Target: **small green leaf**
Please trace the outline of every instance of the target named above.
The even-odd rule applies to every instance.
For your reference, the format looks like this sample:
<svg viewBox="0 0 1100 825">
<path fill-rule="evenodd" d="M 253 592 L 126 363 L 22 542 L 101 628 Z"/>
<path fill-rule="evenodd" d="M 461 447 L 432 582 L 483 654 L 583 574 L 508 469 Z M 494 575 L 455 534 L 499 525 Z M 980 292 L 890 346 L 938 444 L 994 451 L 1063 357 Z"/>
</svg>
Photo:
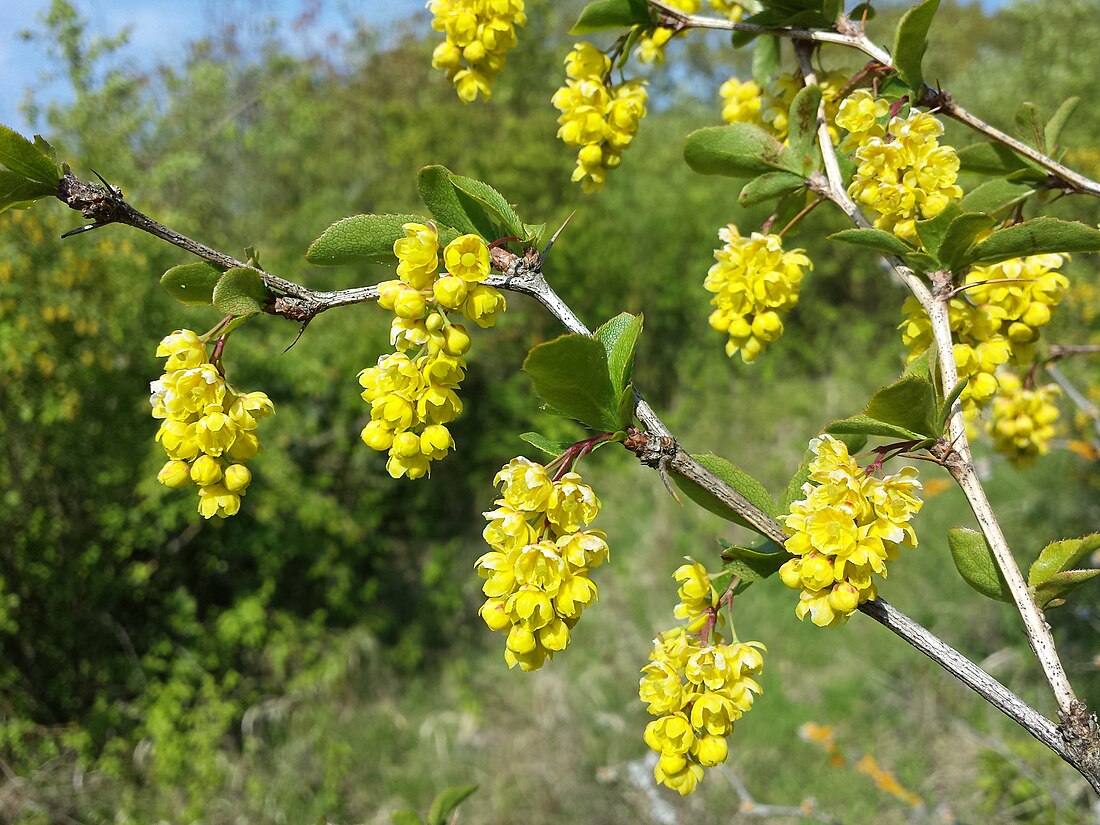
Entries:
<svg viewBox="0 0 1100 825">
<path fill-rule="evenodd" d="M 725 459 L 712 454 L 691 456 L 701 465 L 738 492 L 759 509 L 774 519 L 779 517 L 778 508 L 764 486 L 749 474 Z M 672 475 L 673 479 L 679 488 L 690 498 L 705 509 L 727 520 L 756 531 L 755 527 L 743 519 L 702 487 L 690 480 L 678 475 Z"/>
<path fill-rule="evenodd" d="M 568 442 L 561 442 L 550 439 L 536 432 L 526 432 L 519 436 L 520 439 L 553 458 L 559 456 L 572 445 Z"/>
<path fill-rule="evenodd" d="M 260 274 L 256 270 L 244 268 L 232 268 L 225 271 L 213 289 L 212 302 L 215 308 L 226 315 L 245 316 L 261 312 L 270 297 Z"/>
<path fill-rule="evenodd" d="M 1044 610 L 1062 606 L 1071 592 L 1100 574 L 1100 569 L 1093 568 L 1085 570 L 1071 570 L 1058 573 L 1034 588 L 1033 594 L 1040 609 Z"/>
<path fill-rule="evenodd" d="M 869 248 L 879 252 L 899 256 L 905 256 L 915 251 L 893 234 L 879 229 L 866 228 L 868 229 L 847 229 L 828 235 L 829 239 Z"/>
<path fill-rule="evenodd" d="M 528 241 L 530 245 L 537 248 L 541 247 L 544 235 L 547 227 L 546 223 L 534 225 L 524 224 L 524 231 L 523 235 Z"/>
<path fill-rule="evenodd" d="M 1018 257 L 1057 252 L 1067 253 L 1100 251 L 1100 231 L 1079 222 L 1062 220 L 1047 216 L 1035 218 L 995 232 L 989 238 L 974 246 L 969 255 L 970 262 L 987 265 Z"/>
<path fill-rule="evenodd" d="M 495 233 L 492 223 L 483 206 L 475 199 L 458 189 L 452 181 L 452 174 L 447 168 L 440 165 L 430 165 L 420 169 L 417 176 L 417 187 L 420 198 L 437 222 L 455 229 L 458 234 L 476 234 L 488 240 L 496 240 L 491 237 Z"/>
<path fill-rule="evenodd" d="M 1029 168 L 1025 162 L 1009 149 L 1001 144 L 990 142 L 983 142 L 960 148 L 957 153 L 960 160 L 960 167 L 961 171 L 1000 176 L 1018 173 Z"/>
<path fill-rule="evenodd" d="M 593 333 L 593 337 L 602 343 L 606 350 L 611 387 L 620 394 L 631 384 L 636 346 L 642 329 L 643 316 L 624 312 L 604 323 Z"/>
<path fill-rule="evenodd" d="M 937 420 L 938 424 L 937 434 L 942 436 L 951 413 L 953 406 L 968 383 L 969 378 L 965 377 L 957 382 L 945 399 L 941 407 L 940 413 Z"/>
<path fill-rule="evenodd" d="M 980 212 L 959 214 L 950 224 L 937 253 L 941 265 L 953 271 L 961 270 L 967 264 L 967 255 L 978 236 L 990 230 L 997 223 L 994 219 Z"/>
<path fill-rule="evenodd" d="M 175 266 L 167 270 L 160 279 L 161 286 L 174 298 L 184 304 L 191 306 L 208 305 L 212 303 L 214 290 L 224 271 L 206 262 L 197 262 L 189 264 Z"/>
<path fill-rule="evenodd" d="M 0 125 L 0 164 L 23 178 L 50 186 L 55 191 L 62 175 L 58 167 L 49 156 L 20 134 L 6 126 Z"/>
<path fill-rule="evenodd" d="M 1057 148 L 1061 132 L 1079 103 L 1079 97 L 1070 97 L 1062 103 L 1047 123 L 1044 129 L 1045 146 L 1053 153 Z"/>
<path fill-rule="evenodd" d="M 692 169 L 701 174 L 712 174 L 744 178 L 756 177 L 773 169 L 780 169 L 797 174 L 801 173 L 801 163 L 790 150 L 761 128 L 748 123 L 736 123 L 723 126 L 702 128 L 688 135 L 684 150 L 685 160 Z"/>
<path fill-rule="evenodd" d="M 752 78 L 762 88 L 767 88 L 780 72 L 780 39 L 775 36 L 762 36 L 757 39 L 753 48 L 752 59 Z"/>
<path fill-rule="evenodd" d="M 954 528 L 948 531 L 949 546 L 955 565 L 963 579 L 975 590 L 988 598 L 1005 602 L 1012 602 L 1011 595 L 989 547 L 981 533 L 968 528 Z"/>
<path fill-rule="evenodd" d="M 1046 149 L 1043 129 L 1040 123 L 1038 108 L 1034 103 L 1025 101 L 1018 108 L 1015 117 L 1015 123 L 1017 132 L 1023 140 L 1045 153 Z"/>
<path fill-rule="evenodd" d="M 772 171 L 759 176 L 753 179 L 742 188 L 739 198 L 740 206 L 748 207 L 790 194 L 806 187 L 806 181 L 802 176 L 783 171 Z"/>
<path fill-rule="evenodd" d="M 781 547 L 773 542 L 767 541 L 760 548 L 733 545 L 721 540 L 722 547 L 721 558 L 724 563 L 723 570 L 741 579 L 741 583 L 735 592 L 740 594 L 749 584 L 765 580 L 776 573 L 783 564 L 793 557 Z"/>
<path fill-rule="evenodd" d="M 623 28 L 635 25 L 652 26 L 647 3 L 636 0 L 601 0 L 587 4 L 570 31 L 571 35 L 580 35 L 613 28 Z"/>
<path fill-rule="evenodd" d="M 927 252 L 933 256 L 937 256 L 941 245 L 951 224 L 962 212 L 957 204 L 951 203 L 940 214 L 933 218 L 915 222 L 916 232 Z"/>
<path fill-rule="evenodd" d="M 804 175 L 810 175 L 819 165 L 820 154 L 817 146 L 817 123 L 822 92 L 818 85 L 805 86 L 794 97 L 789 108 L 788 125 L 788 145 Z"/>
<path fill-rule="evenodd" d="M 306 253 L 306 260 L 317 266 L 330 266 L 360 262 L 389 263 L 396 261 L 393 249 L 394 241 L 406 236 L 402 228 L 405 223 L 423 223 L 425 219 L 421 216 L 404 214 L 390 214 L 380 215 L 366 214 L 352 216 L 333 223 L 311 244 Z"/>
<path fill-rule="evenodd" d="M 825 432 L 834 435 L 858 435 L 876 436 L 904 441 L 920 440 L 925 437 L 909 429 L 862 414 L 858 414 L 847 418 L 832 421 L 826 426 Z"/>
<path fill-rule="evenodd" d="M 936 384 L 934 380 L 935 372 L 935 354 L 933 349 L 926 349 L 906 365 L 903 375 L 908 376 L 914 376 L 933 384 L 934 387 Z"/>
<path fill-rule="evenodd" d="M 57 194 L 57 183 L 51 185 L 32 180 L 14 172 L 0 169 L 0 213 L 10 208 L 21 208 L 41 198 Z"/>
<path fill-rule="evenodd" d="M 1032 587 L 1038 586 L 1056 574 L 1068 570 L 1082 558 L 1100 548 L 1100 534 L 1094 533 L 1084 537 L 1052 542 L 1044 548 L 1030 568 L 1028 578 L 1028 585 Z"/>
<path fill-rule="evenodd" d="M 507 200 L 493 187 L 479 180 L 451 174 L 449 179 L 456 188 L 473 199 L 487 210 L 490 215 L 496 219 L 506 236 L 516 237 L 523 241 L 527 241 L 525 226 Z"/>
<path fill-rule="evenodd" d="M 446 825 L 447 818 L 457 807 L 462 802 L 478 789 L 478 785 L 470 785 L 466 786 L 454 786 L 443 789 L 435 798 L 430 808 L 425 825 Z"/>
<path fill-rule="evenodd" d="M 422 825 L 422 821 L 414 811 L 410 810 L 398 810 L 393 813 L 391 819 L 392 825 Z"/>
<path fill-rule="evenodd" d="M 1017 181 L 999 177 L 982 183 L 963 198 L 960 205 L 964 213 L 985 213 L 991 215 L 1017 205 L 1036 192 L 1038 188 L 1025 181 Z"/>
<path fill-rule="evenodd" d="M 929 29 L 939 5 L 939 0 L 927 0 L 909 9 L 901 19 L 895 32 L 893 58 L 897 73 L 911 89 L 920 91 L 923 85 L 922 61 L 927 47 L 927 38 Z"/>
<path fill-rule="evenodd" d="M 614 432 L 620 429 L 619 410 L 621 394 L 614 390 L 610 378 L 606 351 L 603 344 L 593 338 L 582 335 L 566 335 L 534 347 L 527 356 L 523 368 L 531 377 L 537 394 L 559 414 L 575 419 L 595 430 L 602 432 Z"/>
<path fill-rule="evenodd" d="M 872 396 L 864 412 L 868 416 L 915 433 L 920 437 L 927 438 L 935 437 L 937 433 L 935 423 L 938 411 L 935 399 L 935 391 L 932 383 L 917 376 L 905 375 L 895 382 L 876 391 Z"/>
<path fill-rule="evenodd" d="M 871 2 L 862 2 L 855 6 L 850 12 L 849 16 L 853 21 L 870 20 L 876 18 L 876 11 Z"/>
</svg>

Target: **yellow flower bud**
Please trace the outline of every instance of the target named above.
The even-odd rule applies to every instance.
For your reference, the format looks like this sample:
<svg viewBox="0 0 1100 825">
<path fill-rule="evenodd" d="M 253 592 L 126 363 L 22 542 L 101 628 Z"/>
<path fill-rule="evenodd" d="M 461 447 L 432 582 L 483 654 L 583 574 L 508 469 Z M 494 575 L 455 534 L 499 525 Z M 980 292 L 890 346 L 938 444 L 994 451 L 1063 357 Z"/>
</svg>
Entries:
<svg viewBox="0 0 1100 825">
<path fill-rule="evenodd" d="M 444 345 L 443 350 L 448 354 L 455 357 L 461 356 L 470 350 L 471 340 L 464 326 L 459 324 L 451 324 L 444 328 L 443 332 L 444 340 Z"/>
<path fill-rule="evenodd" d="M 433 286 L 433 293 L 436 300 L 440 305 L 448 309 L 459 309 L 466 299 L 468 292 L 467 282 L 457 275 L 448 274 L 436 281 Z"/>
<path fill-rule="evenodd" d="M 389 450 L 393 443 L 394 437 L 394 431 L 387 426 L 387 424 L 380 420 L 371 420 L 364 428 L 361 433 L 361 438 L 368 447 L 377 451 L 384 451 Z"/>
<path fill-rule="evenodd" d="M 213 457 L 204 454 L 197 458 L 190 468 L 190 477 L 198 486 L 203 487 L 215 484 L 221 480 L 223 475 L 220 463 Z"/>
<path fill-rule="evenodd" d="M 410 320 L 422 319 L 426 314 L 427 305 L 424 297 L 418 290 L 405 286 L 395 298 L 393 310 L 398 317 Z"/>
<path fill-rule="evenodd" d="M 224 483 L 227 490 L 234 493 L 243 494 L 250 484 L 252 477 L 251 473 L 248 468 L 241 464 L 231 464 L 224 472 Z"/>
<path fill-rule="evenodd" d="M 162 468 L 158 474 L 157 480 L 162 484 L 170 488 L 178 489 L 186 485 L 191 481 L 190 477 L 189 468 L 186 462 L 179 460 L 169 460 Z"/>
<path fill-rule="evenodd" d="M 397 299 L 407 286 L 398 280 L 390 280 L 379 284 L 379 296 L 378 303 L 382 308 L 393 311 Z"/>
</svg>

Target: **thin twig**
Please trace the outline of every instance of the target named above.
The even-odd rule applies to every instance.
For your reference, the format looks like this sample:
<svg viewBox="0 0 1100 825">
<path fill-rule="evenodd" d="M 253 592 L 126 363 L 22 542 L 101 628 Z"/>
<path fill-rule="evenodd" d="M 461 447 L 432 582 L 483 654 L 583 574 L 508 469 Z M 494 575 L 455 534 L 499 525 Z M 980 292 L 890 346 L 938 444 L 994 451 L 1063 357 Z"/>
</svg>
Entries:
<svg viewBox="0 0 1100 825">
<path fill-rule="evenodd" d="M 1075 406 L 1083 413 L 1091 419 L 1098 436 L 1100 436 L 1100 410 L 1068 379 L 1054 363 L 1049 361 L 1042 366 L 1045 371 L 1056 383 Z"/>
</svg>

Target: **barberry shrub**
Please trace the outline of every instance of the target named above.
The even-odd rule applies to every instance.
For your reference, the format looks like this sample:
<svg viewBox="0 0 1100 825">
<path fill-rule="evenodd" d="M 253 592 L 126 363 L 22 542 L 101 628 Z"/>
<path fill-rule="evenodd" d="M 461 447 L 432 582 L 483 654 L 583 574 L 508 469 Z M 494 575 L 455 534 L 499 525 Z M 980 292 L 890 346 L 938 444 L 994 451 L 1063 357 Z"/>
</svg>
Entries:
<svg viewBox="0 0 1100 825">
<path fill-rule="evenodd" d="M 56 197 L 91 221 L 72 235 L 117 222 L 150 232 L 204 259 L 166 271 L 161 283 L 184 304 L 214 306 L 223 318 L 204 336 L 182 328 L 162 339 L 165 374 L 151 386 L 153 415 L 164 422 L 156 436 L 169 457 L 157 478 L 169 488 L 197 484 L 201 516 L 233 516 L 253 476 L 243 464 L 259 450 L 256 422 L 274 410 L 264 392 L 240 393 L 226 379 L 222 356 L 243 327 L 265 314 L 307 325 L 323 311 L 373 301 L 392 314 L 390 352 L 360 373 L 367 447 L 387 454 L 386 471 L 404 483 L 422 478 L 457 446 L 447 426 L 464 411 L 456 390 L 466 374 L 471 338 L 456 316 L 488 329 L 506 306 L 501 289 L 533 295 L 570 332 L 532 348 L 523 366 L 548 411 L 586 427 L 586 438 L 563 442 L 530 432 L 521 438 L 550 457 L 545 465 L 515 457 L 492 480 L 501 489 L 483 532 L 490 549 L 474 562 L 486 599 L 479 612 L 488 628 L 504 633 L 507 666 L 536 671 L 567 647 L 581 614 L 597 601 L 592 572 L 609 558 L 606 536 L 590 527 L 601 502 L 575 469 L 578 461 L 607 444 L 622 444 L 696 502 L 761 535 L 753 546 L 725 546 L 716 574 L 694 560 L 676 569 L 680 601 L 671 612 L 686 624 L 657 637 L 638 691 L 653 716 L 642 738 L 657 755 L 654 779 L 683 796 L 695 790 L 707 769 L 725 761 L 734 722 L 756 702 L 764 643 L 739 641 L 732 627 L 735 602 L 774 576 L 799 593 L 791 612 L 821 627 L 841 627 L 857 610 L 877 619 L 991 701 L 1100 788 L 1097 725 L 1067 679 L 1044 616 L 1100 571 L 1075 567 L 1097 544 L 1096 535 L 1053 541 L 1037 554 L 1024 580 L 976 472 L 969 439 L 989 431 L 993 447 L 1021 466 L 1051 450 L 1061 391 L 1038 378 L 1058 354 L 1044 351 L 1039 337 L 1071 283 L 1060 270 L 1070 255 L 1100 252 L 1100 230 L 1044 214 L 1050 195 L 1100 196 L 1100 185 L 1060 163 L 1059 136 L 1075 105 L 1067 101 L 1045 124 L 1025 110 L 1025 140 L 1010 137 L 972 115 L 923 77 L 922 60 L 939 0 L 924 0 L 901 18 L 889 53 L 864 34 L 864 22 L 821 0 L 712 4 L 717 16 L 700 15 L 700 1 L 601 0 L 583 9 L 573 34 L 611 33 L 610 46 L 580 41 L 564 59 L 566 82 L 549 103 L 560 112 L 558 138 L 578 152 L 571 179 L 589 194 L 603 188 L 641 128 L 649 101 L 644 80 L 623 78 L 627 64 L 670 64 L 673 40 L 699 29 L 733 30 L 733 48 L 754 48 L 753 80 L 728 79 L 719 89 L 722 124 L 688 134 L 683 157 L 694 171 L 744 180 L 738 200 L 744 205 L 772 204 L 773 212 L 760 227 L 726 226 L 703 287 L 713 295 L 710 325 L 727 337 L 725 352 L 751 366 L 779 341 L 811 260 L 801 248 L 783 249 L 813 209 L 829 204 L 854 225 L 829 237 L 881 258 L 912 296 L 899 307 L 908 360 L 903 373 L 844 418 L 824 423 L 778 502 L 747 470 L 720 456 L 688 454 L 640 395 L 633 374 L 642 316 L 622 312 L 591 332 L 548 284 L 543 263 L 553 242 L 543 224 L 527 224 L 495 187 L 435 165 L 420 170 L 417 190 L 429 215 L 355 215 L 329 226 L 305 253 L 319 267 L 364 262 L 396 265 L 396 280 L 336 291 L 319 292 L 263 269 L 251 253 L 245 263 L 163 229 L 129 205 L 118 188 L 79 181 L 45 141 L 0 130 L 4 210 Z M 981 594 L 1013 604 L 1059 707 L 1057 726 L 880 598 L 875 587 L 903 546 L 916 547 L 921 487 L 915 467 L 884 468 L 897 460 L 926 461 L 950 472 L 982 530 L 956 529 L 947 537 L 958 572 Z M 465 103 L 488 97 L 526 20 L 523 0 L 431 2 L 434 28 L 446 35 L 432 57 Z M 855 49 L 871 62 L 853 75 L 827 69 L 827 44 Z M 958 149 L 946 140 L 948 117 L 977 132 L 980 142 Z M 960 175 L 969 171 L 989 178 L 965 190 Z"/>
</svg>

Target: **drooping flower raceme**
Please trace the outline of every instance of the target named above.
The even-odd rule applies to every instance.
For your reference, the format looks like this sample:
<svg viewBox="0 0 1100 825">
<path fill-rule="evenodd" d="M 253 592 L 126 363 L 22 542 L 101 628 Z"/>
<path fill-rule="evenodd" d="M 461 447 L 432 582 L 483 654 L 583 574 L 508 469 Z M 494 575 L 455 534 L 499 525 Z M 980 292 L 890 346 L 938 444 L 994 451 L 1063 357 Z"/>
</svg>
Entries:
<svg viewBox="0 0 1100 825">
<path fill-rule="evenodd" d="M 497 313 L 505 310 L 505 299 L 499 291 L 483 283 L 490 271 L 490 253 L 484 241 L 476 235 L 463 235 L 453 240 L 440 252 L 436 227 L 432 224 L 406 223 L 404 227 L 405 237 L 396 241 L 393 249 L 398 259 L 397 280 L 381 283 L 379 305 L 395 313 L 391 326 L 391 344 L 396 348 L 358 375 L 363 398 L 371 404 L 371 419 L 360 435 L 365 444 L 378 451 L 388 451 L 387 470 L 392 477 L 420 478 L 430 473 L 430 462 L 444 458 L 455 443 L 446 426 L 462 412 L 462 404 L 456 392 L 466 372 L 465 356 L 471 343 L 464 326 L 450 321 L 448 314 L 459 312 L 482 328 L 494 325 Z"/>
<path fill-rule="evenodd" d="M 805 498 L 794 502 L 784 521 L 790 535 L 784 546 L 794 557 L 783 565 L 779 572 L 784 585 L 801 591 L 795 614 L 802 620 L 808 615 L 817 626 L 835 626 L 850 616 L 861 603 L 877 598 L 873 575 L 887 576 L 887 563 L 897 557 L 899 546 L 917 546 L 917 537 L 909 522 L 922 506 L 916 469 L 909 467 L 881 478 L 865 473 L 849 454 L 844 443 L 826 434 L 809 442 L 815 457 L 811 462 L 809 480 L 802 487 Z"/>
<path fill-rule="evenodd" d="M 1061 394 L 1060 388 L 1054 384 L 1033 388 L 1025 388 L 1017 376 L 1009 372 L 1002 372 L 998 377 L 1000 389 L 992 404 L 989 429 L 993 439 L 994 448 L 1018 466 L 1029 466 L 1037 456 L 1048 454 L 1056 425 L 1060 412 L 1054 402 Z"/>
<path fill-rule="evenodd" d="M 456 89 L 459 98 L 466 102 L 472 102 L 480 94 L 486 98 L 490 97 L 492 81 L 504 70 L 506 54 L 517 44 L 516 27 L 525 25 L 524 0 L 431 0 L 429 7 L 433 16 L 432 25 L 434 29 L 445 33 L 446 39 L 435 48 L 432 60 L 433 67 L 444 70 Z"/>
<path fill-rule="evenodd" d="M 591 43 L 577 43 L 565 61 L 567 77 L 566 84 L 553 95 L 552 103 L 560 111 L 558 136 L 566 145 L 579 148 L 577 163 L 572 175 L 572 181 L 580 182 L 585 192 L 597 191 L 605 184 L 608 171 L 621 165 L 623 150 L 630 145 L 646 112 L 647 95 L 643 81 L 630 81 L 614 86 L 609 83 L 610 60 Z"/>
<path fill-rule="evenodd" d="M 709 317 L 710 326 L 728 337 L 725 349 L 729 358 L 739 351 L 744 363 L 752 363 L 768 345 L 782 336 L 783 324 L 780 316 L 796 304 L 804 268 L 812 269 L 812 264 L 801 248 L 783 252 L 782 240 L 778 235 L 753 233 L 748 237 L 741 236 L 733 224 L 721 229 L 718 235 L 726 244 L 714 253 L 717 263 L 711 267 L 704 282 L 705 288 L 716 295 L 710 301 L 716 308 Z"/>
<path fill-rule="evenodd" d="M 919 245 L 915 224 L 917 220 L 935 218 L 950 203 L 963 195 L 956 181 L 960 160 L 952 147 L 939 145 L 938 139 L 943 133 L 943 125 L 929 113 L 913 110 L 907 118 L 894 117 L 889 121 L 886 137 L 868 137 L 856 151 L 857 170 L 847 192 L 858 204 L 876 212 L 875 227 L 892 233 L 902 239 Z M 841 119 L 850 122 L 855 116 L 850 114 Z"/>
<path fill-rule="evenodd" d="M 241 393 L 227 383 L 219 367 L 208 359 L 205 344 L 195 332 L 184 329 L 174 331 L 160 342 L 155 354 L 166 359 L 164 374 L 150 385 L 152 417 L 163 420 L 155 438 L 164 449 L 169 459 L 158 474 L 158 481 L 173 489 L 194 483 L 198 489 L 198 511 L 205 518 L 233 516 L 240 510 L 240 501 L 251 481 L 251 472 L 243 464 L 258 453 L 260 445 L 256 432 L 258 421 L 274 413 L 274 406 L 264 392 Z"/>
<path fill-rule="evenodd" d="M 479 613 L 489 628 L 507 634 L 505 659 L 510 668 L 517 665 L 526 672 L 541 668 L 546 660 L 567 647 L 584 608 L 597 599 L 597 589 L 589 574 L 607 560 L 609 553 L 604 532 L 587 528 L 600 510 L 600 501 L 576 472 L 567 472 L 555 481 L 545 466 L 519 456 L 504 466 L 493 481 L 502 488 L 495 509 L 484 514 L 488 523 L 482 535 L 492 549 L 477 560 L 475 567 L 484 581 L 482 589 L 487 598 Z"/>
<path fill-rule="evenodd" d="M 736 720 L 751 709 L 755 697 L 762 689 L 753 677 L 762 672 L 764 645 L 758 642 L 724 642 L 718 612 L 719 598 L 709 573 L 700 563 L 691 561 L 676 570 L 680 601 L 673 614 L 687 624 L 661 634 L 656 640 L 639 684 L 639 696 L 655 719 L 646 726 L 644 740 L 660 757 L 654 769 L 655 780 L 684 796 L 695 790 L 706 769 L 723 763 L 728 755 L 728 739 Z"/>
</svg>

